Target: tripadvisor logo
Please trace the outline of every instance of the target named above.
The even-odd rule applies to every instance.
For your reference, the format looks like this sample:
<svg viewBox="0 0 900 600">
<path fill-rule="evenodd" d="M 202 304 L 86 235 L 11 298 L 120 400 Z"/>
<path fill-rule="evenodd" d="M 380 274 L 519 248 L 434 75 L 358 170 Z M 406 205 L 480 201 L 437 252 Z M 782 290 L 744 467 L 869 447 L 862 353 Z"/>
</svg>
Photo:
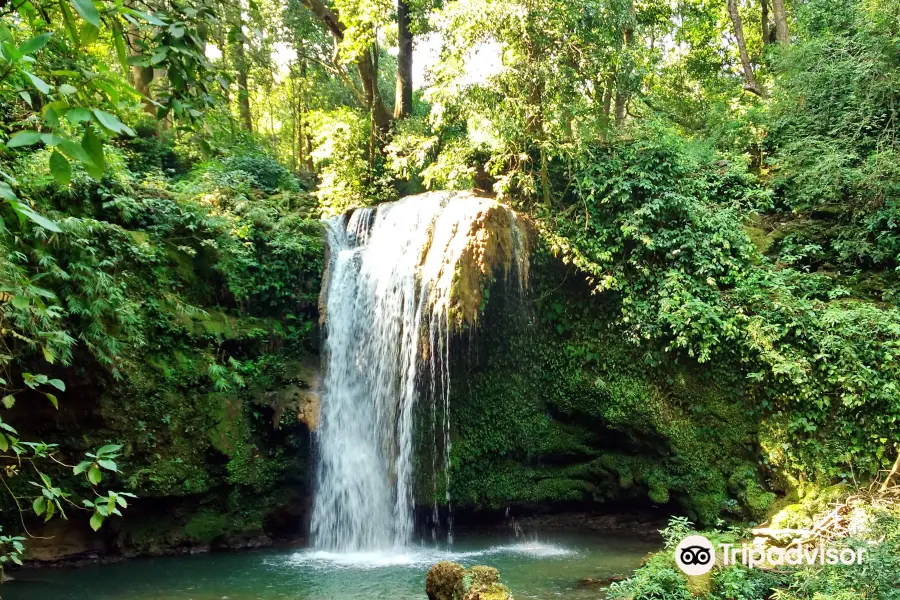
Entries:
<svg viewBox="0 0 900 600">
<path fill-rule="evenodd" d="M 711 570 L 715 563 L 715 551 L 713 545 L 706 537 L 698 535 L 691 535 L 683 539 L 676 548 L 675 553 L 675 560 L 677 565 L 685 574 L 693 576 L 706 574 Z"/>
<path fill-rule="evenodd" d="M 691 535 L 683 539 L 675 549 L 675 562 L 684 573 L 691 576 L 707 574 L 716 563 L 716 554 L 720 559 L 720 563 L 724 566 L 741 564 L 749 568 L 755 568 L 762 565 L 772 566 L 791 565 L 844 565 L 861 564 L 867 549 L 837 548 L 822 544 L 815 546 L 792 544 L 784 548 L 778 547 L 765 547 L 746 544 L 720 543 L 716 549 L 707 537 L 699 535 Z"/>
</svg>

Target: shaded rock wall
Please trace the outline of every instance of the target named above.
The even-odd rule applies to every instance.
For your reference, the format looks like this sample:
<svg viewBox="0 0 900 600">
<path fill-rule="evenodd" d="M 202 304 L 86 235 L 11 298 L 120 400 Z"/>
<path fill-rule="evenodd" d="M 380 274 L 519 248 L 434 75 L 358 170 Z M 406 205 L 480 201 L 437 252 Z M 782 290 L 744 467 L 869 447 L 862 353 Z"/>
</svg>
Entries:
<svg viewBox="0 0 900 600">
<path fill-rule="evenodd" d="M 767 492 L 756 446 L 754 407 L 747 405 L 740 387 L 722 388 L 715 366 L 671 362 L 660 349 L 633 346 L 613 327 L 611 317 L 619 302 L 614 294 L 593 295 L 578 273 L 547 255 L 537 239 L 532 261 L 530 292 L 524 296 L 500 283 L 491 288 L 477 334 L 456 345 L 452 366 L 451 407 L 453 450 L 449 492 L 457 508 L 552 507 L 578 501 L 580 507 L 630 500 L 645 506 L 668 506 L 707 523 L 722 516 L 760 517 L 775 495 Z"/>
</svg>

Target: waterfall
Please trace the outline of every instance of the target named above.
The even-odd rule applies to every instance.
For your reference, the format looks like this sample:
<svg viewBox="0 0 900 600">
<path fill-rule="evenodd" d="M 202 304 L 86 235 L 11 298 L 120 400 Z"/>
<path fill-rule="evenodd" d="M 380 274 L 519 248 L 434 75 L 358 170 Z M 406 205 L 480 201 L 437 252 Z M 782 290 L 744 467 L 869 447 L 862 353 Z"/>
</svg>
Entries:
<svg viewBox="0 0 900 600">
<path fill-rule="evenodd" d="M 375 550 L 403 546 L 410 542 L 414 527 L 414 440 L 415 408 L 420 401 L 428 401 L 432 439 L 431 476 L 436 497 L 438 477 L 442 477 L 449 505 L 450 409 L 449 347 L 454 330 L 475 323 L 485 289 L 499 269 L 522 280 L 527 276 L 527 252 L 515 213 L 495 202 L 466 193 L 428 193 L 372 208 L 361 208 L 325 221 L 330 255 L 323 287 L 325 326 L 324 356 L 325 372 L 320 424 L 316 434 L 318 464 L 311 528 L 314 547 L 331 551 Z"/>
</svg>

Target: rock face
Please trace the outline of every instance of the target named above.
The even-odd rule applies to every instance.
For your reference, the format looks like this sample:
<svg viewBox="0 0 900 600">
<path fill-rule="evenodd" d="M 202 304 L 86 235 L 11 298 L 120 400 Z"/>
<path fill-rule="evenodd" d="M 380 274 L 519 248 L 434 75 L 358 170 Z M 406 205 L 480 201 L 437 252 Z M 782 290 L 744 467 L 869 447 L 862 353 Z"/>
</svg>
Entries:
<svg viewBox="0 0 900 600">
<path fill-rule="evenodd" d="M 291 384 L 279 390 L 266 392 L 266 397 L 273 410 L 273 425 L 276 429 L 280 427 L 283 418 L 291 413 L 296 415 L 296 420 L 306 425 L 310 432 L 316 431 L 319 423 L 320 395 L 320 377 L 318 358 L 311 355 L 305 361 L 289 364 Z"/>
<path fill-rule="evenodd" d="M 26 559 L 40 563 L 54 562 L 64 559 L 95 558 L 104 554 L 106 550 L 106 544 L 102 536 L 94 534 L 83 519 L 73 519 L 69 520 L 57 519 L 48 523 L 42 528 L 34 533 L 39 536 L 29 540 L 26 546 Z"/>
<path fill-rule="evenodd" d="M 501 583 L 497 569 L 486 566 L 474 566 L 469 569 L 465 569 L 459 564 L 447 561 L 442 561 L 432 566 L 426 577 L 426 594 L 430 600 L 513 600 L 513 596 L 507 587 Z"/>
</svg>

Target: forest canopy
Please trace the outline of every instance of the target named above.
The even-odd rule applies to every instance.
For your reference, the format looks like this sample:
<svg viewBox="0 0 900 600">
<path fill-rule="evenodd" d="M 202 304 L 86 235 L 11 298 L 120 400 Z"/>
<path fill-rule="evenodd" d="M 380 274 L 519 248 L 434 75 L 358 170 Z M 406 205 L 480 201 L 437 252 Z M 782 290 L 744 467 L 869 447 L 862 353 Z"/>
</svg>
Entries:
<svg viewBox="0 0 900 600">
<path fill-rule="evenodd" d="M 782 493 L 811 481 L 825 485 L 874 478 L 897 463 L 900 408 L 900 278 L 900 0 L 282 0 L 0 0 L 0 387 L 0 443 L 9 508 L 28 516 L 3 521 L 6 528 L 82 509 L 96 530 L 136 495 L 177 496 L 207 492 L 217 485 L 270 490 L 296 458 L 280 446 L 303 447 L 293 433 L 261 434 L 255 429 L 272 416 L 247 403 L 239 425 L 224 427 L 236 404 L 222 398 L 288 379 L 282 361 L 314 351 L 318 279 L 322 261 L 318 218 L 428 190 L 477 190 L 512 206 L 533 221 L 544 252 L 572 267 L 587 283 L 645 370 L 668 365 L 715 366 L 759 425 L 752 447 L 759 484 Z M 84 402 L 100 402 L 107 424 L 87 432 L 74 431 L 53 416 L 75 386 Z M 206 430 L 224 462 L 214 468 L 189 431 Z M 6 536 L 1 560 L 21 561 L 23 538 Z M 561 332 L 573 327 L 560 310 L 536 303 Z M 132 440 L 106 434 L 132 430 L 136 422 L 147 429 Z M 707 521 L 722 510 L 718 505 L 695 510 Z M 184 429 L 152 420 L 165 412 Z M 103 391 L 120 390 L 121 407 Z M 125 454 L 131 474 L 118 473 Z M 195 408 L 196 393 L 212 401 Z"/>
</svg>

